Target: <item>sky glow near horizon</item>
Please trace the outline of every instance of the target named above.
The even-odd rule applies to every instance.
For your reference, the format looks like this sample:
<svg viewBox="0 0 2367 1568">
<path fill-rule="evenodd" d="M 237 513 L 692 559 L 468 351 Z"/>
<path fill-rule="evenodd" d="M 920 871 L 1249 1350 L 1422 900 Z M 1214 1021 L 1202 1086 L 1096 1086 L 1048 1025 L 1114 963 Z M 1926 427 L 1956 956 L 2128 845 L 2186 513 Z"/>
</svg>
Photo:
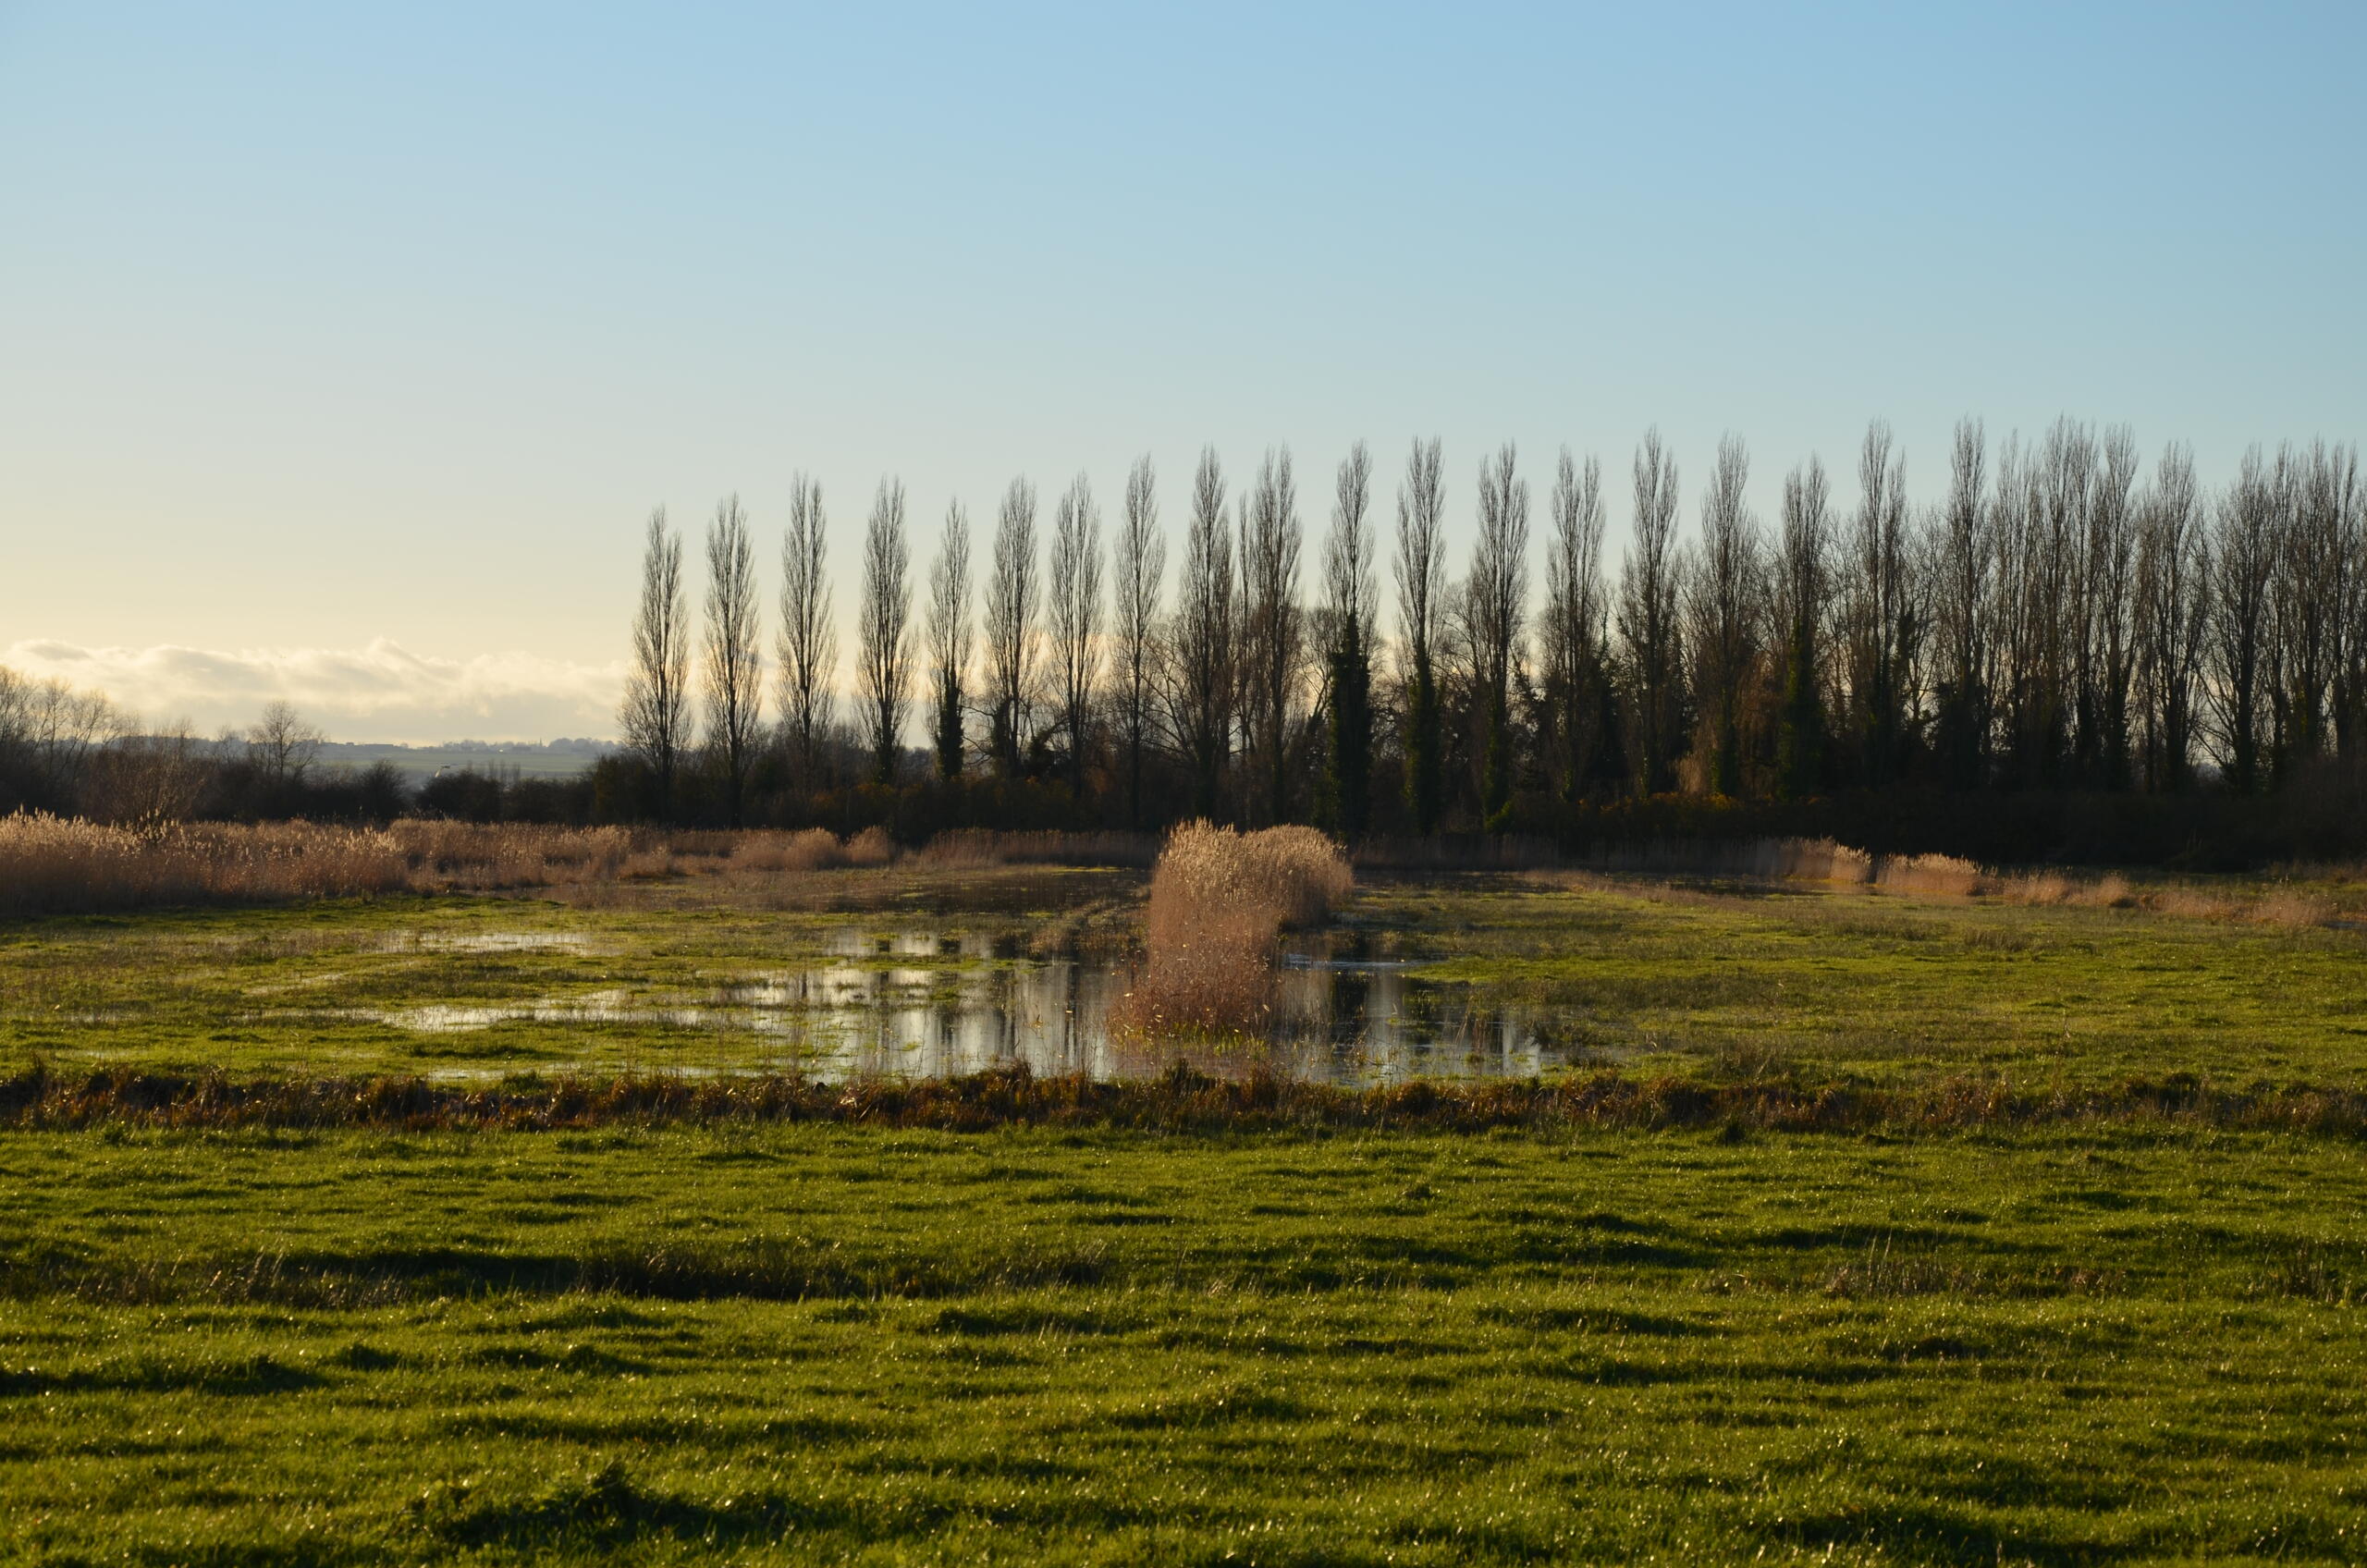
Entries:
<svg viewBox="0 0 2367 1568">
<path fill-rule="evenodd" d="M 2358 200 L 2367 102 L 2355 84 L 2367 13 L 2356 5 L 1555 7 L 824 8 L 779 13 L 720 6 L 101 7 L 0 4 L 0 663 L 95 685 L 148 714 L 217 729 L 285 694 L 344 740 L 609 734 L 645 514 L 661 503 L 693 542 L 718 496 L 740 494 L 770 556 L 794 470 L 825 485 L 840 611 L 852 598 L 862 519 L 882 472 L 902 475 L 923 568 L 949 498 L 963 499 L 981 537 L 1014 472 L 1049 497 L 1082 470 L 1110 511 L 1134 455 L 1153 454 L 1171 535 L 1203 442 L 1241 479 L 1272 443 L 1293 447 L 1311 563 L 1328 517 L 1331 469 L 1355 437 L 1371 442 L 1384 521 L 1409 436 L 1444 438 L 1457 569 L 1482 453 L 1515 439 L 1540 512 L 1558 446 L 1601 458 L 1619 557 L 1631 448 L 1656 423 L 1678 457 L 1687 529 L 1717 436 L 1745 436 L 1762 518 L 1787 467 L 1819 452 L 1846 508 L 1866 419 L 1893 422 L 1919 498 L 1937 496 L 1956 417 L 2030 435 L 2059 413 L 2132 425 L 2143 451 L 2183 438 L 2215 484 L 2252 441 L 2358 438 L 2367 423 L 2367 206 Z"/>
</svg>

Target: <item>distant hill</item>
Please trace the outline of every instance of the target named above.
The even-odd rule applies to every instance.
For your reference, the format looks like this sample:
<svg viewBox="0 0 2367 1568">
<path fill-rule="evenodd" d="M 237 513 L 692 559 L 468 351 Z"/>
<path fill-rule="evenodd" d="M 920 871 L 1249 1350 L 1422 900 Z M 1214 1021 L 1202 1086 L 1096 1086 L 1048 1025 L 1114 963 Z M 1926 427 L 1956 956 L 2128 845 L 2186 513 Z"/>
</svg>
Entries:
<svg viewBox="0 0 2367 1568">
<path fill-rule="evenodd" d="M 327 741 L 320 744 L 315 766 L 359 770 L 384 760 L 401 772 L 407 783 L 415 785 L 444 772 L 471 768 L 482 773 L 497 772 L 529 778 L 573 776 L 616 748 L 614 741 L 563 738 L 546 742 L 457 741 L 433 746 L 410 746 L 387 743 Z"/>
</svg>

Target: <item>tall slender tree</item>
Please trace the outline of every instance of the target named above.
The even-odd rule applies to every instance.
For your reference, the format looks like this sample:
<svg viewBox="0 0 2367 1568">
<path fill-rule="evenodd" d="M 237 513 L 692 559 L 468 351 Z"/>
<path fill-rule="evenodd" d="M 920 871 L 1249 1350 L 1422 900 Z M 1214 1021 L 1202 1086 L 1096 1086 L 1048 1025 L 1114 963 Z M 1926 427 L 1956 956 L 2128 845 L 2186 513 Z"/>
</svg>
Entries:
<svg viewBox="0 0 2367 1568">
<path fill-rule="evenodd" d="M 727 820 L 735 827 L 742 821 L 746 780 L 760 725 L 762 674 L 753 547 L 744 513 L 735 494 L 719 503 L 705 537 L 708 575 L 705 660 L 708 749 L 720 773 Z"/>
<path fill-rule="evenodd" d="M 2208 566 L 2201 506 L 2189 449 L 2173 443 L 2162 453 L 2152 483 L 2139 506 L 2137 564 L 2138 683 L 2146 787 L 2157 792 L 2180 792 L 2190 783 L 2197 701 L 2203 653 Z"/>
<path fill-rule="evenodd" d="M 1959 420 L 1952 442 L 1950 488 L 1933 528 L 1930 571 L 1933 583 L 1935 655 L 1934 747 L 1944 779 L 1956 790 L 1971 790 L 1985 782 L 1988 773 L 1996 655 L 1991 613 L 1994 594 L 1995 552 L 1987 484 L 1986 432 L 1977 419 Z"/>
<path fill-rule="evenodd" d="M 909 624 L 911 605 L 910 554 L 904 487 L 900 478 L 882 478 L 866 524 L 859 635 L 859 655 L 865 734 L 877 783 L 889 787 L 896 782 L 910 682 Z"/>
<path fill-rule="evenodd" d="M 931 741 L 938 778 L 950 782 L 963 777 L 965 753 L 965 691 L 971 650 L 972 624 L 968 519 L 963 505 L 956 499 L 949 505 L 938 551 L 930 568 L 927 634 L 930 663 Z"/>
<path fill-rule="evenodd" d="M 820 787 L 819 745 L 830 724 L 838 648 L 827 569 L 826 515 L 819 484 L 801 472 L 792 477 L 789 522 L 783 537 L 781 601 L 782 629 L 779 650 L 782 721 L 799 786 L 809 790 Z"/>
<path fill-rule="evenodd" d="M 1240 562 L 1244 591 L 1243 646 L 1245 710 L 1250 752 L 1260 776 L 1263 819 L 1270 824 L 1285 820 L 1289 814 L 1290 756 L 1294 700 L 1299 682 L 1301 631 L 1297 594 L 1302 542 L 1291 456 L 1287 447 L 1268 450 L 1242 518 Z"/>
<path fill-rule="evenodd" d="M 2212 553 L 2209 640 L 2211 685 L 2222 776 L 2238 795 L 2256 793 L 2266 781 L 2263 753 L 2270 691 L 2274 688 L 2269 618 L 2286 474 L 2270 467 L 2256 446 L 2246 452 L 2236 480 L 2220 502 Z"/>
<path fill-rule="evenodd" d="M 1403 741 L 1407 799 L 1417 831 L 1427 836 L 1437 831 L 1443 811 L 1443 728 L 1437 669 L 1441 614 L 1445 595 L 1443 543 L 1443 480 L 1439 439 L 1415 439 L 1397 499 L 1395 570 L 1405 691 L 1405 733 Z"/>
<path fill-rule="evenodd" d="M 1351 841 L 1363 838 L 1370 827 L 1372 749 L 1371 667 L 1378 589 L 1374 574 L 1375 545 L 1369 519 L 1371 459 L 1362 440 L 1355 442 L 1337 471 L 1331 530 L 1325 545 L 1323 619 L 1326 741 L 1321 792 L 1325 823 Z"/>
<path fill-rule="evenodd" d="M 999 770 L 1005 778 L 1017 778 L 1024 770 L 1024 752 L 1032 743 L 1032 708 L 1035 695 L 1039 586 L 1035 525 L 1037 496 L 1032 484 L 1023 477 L 1013 479 L 1000 507 L 986 606 L 986 623 L 991 753 Z"/>
<path fill-rule="evenodd" d="M 1827 721 L 1825 653 L 1828 641 L 1831 533 L 1828 513 L 1829 485 L 1821 459 L 1813 456 L 1788 474 L 1784 484 L 1782 529 L 1776 586 L 1776 612 L 1784 639 L 1776 759 L 1778 793 L 1793 800 L 1814 795 L 1823 788 Z"/>
<path fill-rule="evenodd" d="M 1557 784 L 1567 799 L 1576 800 L 1605 771 L 1600 752 L 1608 739 L 1602 718 L 1610 704 L 1606 665 L 1607 598 L 1602 576 L 1601 547 L 1607 521 L 1599 461 L 1589 455 L 1581 470 L 1566 447 L 1560 453 L 1551 501 L 1552 526 L 1548 544 L 1542 643 L 1551 767 Z"/>
<path fill-rule="evenodd" d="M 1120 741 L 1124 753 L 1128 827 L 1138 829 L 1142 826 L 1145 760 L 1151 738 L 1157 665 L 1159 595 L 1167 545 L 1158 527 L 1155 468 L 1147 454 L 1137 459 L 1129 475 L 1115 561 L 1115 705 Z"/>
<path fill-rule="evenodd" d="M 1073 800 L 1084 801 L 1093 704 L 1100 675 L 1103 561 L 1099 510 L 1086 476 L 1080 473 L 1056 506 L 1049 577 L 1053 655 Z"/>
<path fill-rule="evenodd" d="M 2281 509 L 2272 621 L 2280 680 L 2273 695 L 2279 744 L 2277 769 L 2285 778 L 2325 754 L 2341 653 L 2341 620 L 2346 572 L 2346 453 L 2319 440 L 2279 463 L 2288 471 L 2287 502 Z"/>
<path fill-rule="evenodd" d="M 661 817 L 671 813 L 680 754 L 685 739 L 689 673 L 689 627 L 681 578 L 681 540 L 668 527 L 663 507 L 654 509 L 647 521 L 640 599 L 633 628 L 633 662 L 619 718 L 627 747 L 641 758 L 652 779 L 656 810 Z"/>
<path fill-rule="evenodd" d="M 1173 727 L 1191 777 L 1194 811 L 1211 819 L 1220 814 L 1223 777 L 1230 761 L 1235 685 L 1234 642 L 1234 591 L 1230 533 L 1226 524 L 1226 487 L 1220 461 L 1212 447 L 1204 448 L 1195 472 L 1172 641 L 1171 703 Z"/>
<path fill-rule="evenodd" d="M 1517 477 L 1515 447 L 1508 441 L 1480 469 L 1478 528 L 1471 571 L 1466 592 L 1472 637 L 1481 742 L 1480 801 L 1483 827 L 1493 832 L 1504 831 L 1512 801 L 1515 765 L 1512 730 L 1512 688 L 1526 621 L 1529 495 L 1527 482 Z"/>
<path fill-rule="evenodd" d="M 1675 538 L 1678 476 L 1674 456 L 1664 451 L 1657 428 L 1648 432 L 1634 459 L 1634 536 L 1623 569 L 1618 623 L 1632 687 L 1634 772 L 1638 787 L 1649 794 L 1674 789 L 1674 767 L 1684 733 L 1685 693 L 1678 602 L 1681 575 Z"/>
<path fill-rule="evenodd" d="M 2093 736 L 2085 744 L 2088 782 L 2110 790 L 2127 790 L 2131 777 L 2129 703 L 2136 666 L 2135 610 L 2137 526 L 2134 493 L 2140 465 L 2132 432 L 2123 425 L 2106 428 L 2098 446 L 2087 510 L 2087 547 L 2085 551 L 2087 668 L 2091 691 L 2083 705 Z"/>
<path fill-rule="evenodd" d="M 1687 640 L 1694 654 L 1695 680 L 1708 746 L 1710 788 L 1732 798 L 1743 792 L 1744 708 L 1759 655 L 1762 564 L 1757 521 L 1748 507 L 1748 456 L 1741 438 L 1730 434 L 1721 439 L 1702 501 L 1699 553 L 1686 593 Z"/>
<path fill-rule="evenodd" d="M 2353 444 L 2334 449 L 2334 488 L 2339 508 L 2341 580 L 2336 596 L 2337 614 L 2337 648 L 2334 718 L 2337 753 L 2347 765 L 2367 758 L 2367 487 L 2359 483 L 2358 447 Z"/>
<path fill-rule="evenodd" d="M 1916 655 L 1922 634 L 1908 546 L 1903 454 L 1896 452 L 1887 422 L 1871 421 L 1861 447 L 1858 471 L 1861 498 L 1850 538 L 1848 587 L 1843 604 L 1852 729 L 1856 732 L 1858 778 L 1874 788 L 1886 788 L 1896 781 L 1904 761 Z"/>
</svg>

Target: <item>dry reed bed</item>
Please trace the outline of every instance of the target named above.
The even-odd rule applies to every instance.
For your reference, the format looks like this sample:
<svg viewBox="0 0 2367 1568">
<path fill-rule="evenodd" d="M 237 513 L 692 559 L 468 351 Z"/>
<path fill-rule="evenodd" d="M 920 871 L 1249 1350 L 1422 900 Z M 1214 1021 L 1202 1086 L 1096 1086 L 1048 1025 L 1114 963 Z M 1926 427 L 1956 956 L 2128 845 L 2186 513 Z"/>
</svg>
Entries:
<svg viewBox="0 0 2367 1568">
<path fill-rule="evenodd" d="M 1993 1080 L 1957 1078 L 1920 1086 L 1873 1088 L 1763 1079 L 1729 1083 L 1627 1075 L 1615 1068 L 1547 1080 L 1413 1083 L 1360 1090 L 1286 1080 L 1258 1067 L 1239 1080 L 1217 1079 L 1179 1062 L 1158 1078 L 1110 1084 L 1081 1075 L 1035 1076 L 1022 1064 L 963 1077 L 933 1080 L 868 1079 L 833 1084 L 794 1074 L 515 1077 L 479 1086 L 412 1077 L 239 1077 L 104 1069 L 78 1074 L 35 1066 L 0 1081 L 0 1130 L 32 1131 L 107 1128 L 561 1132 L 602 1127 L 807 1122 L 973 1132 L 1016 1125 L 1208 1132 L 1387 1128 L 1465 1132 L 1503 1128 L 1820 1133 L 1949 1133 L 2102 1125 L 2273 1132 L 2367 1139 L 2367 1092 L 2303 1086 L 2226 1090 L 2186 1075 L 2078 1088 L 2018 1089 Z"/>
<path fill-rule="evenodd" d="M 900 851 L 883 829 L 869 828 L 843 842 L 828 831 L 657 831 L 403 819 L 379 829 L 288 822 L 257 825 L 187 824 L 143 831 L 35 813 L 0 817 L 0 915 L 78 913 L 178 905 L 270 902 L 411 892 L 481 891 L 748 872 L 782 875 L 889 864 Z"/>
<path fill-rule="evenodd" d="M 1699 876 L 1752 881 L 1820 883 L 1895 895 L 1989 901 L 2019 906 L 2133 909 L 2184 918 L 2299 927 L 2327 924 L 2340 913 L 2332 899 L 2290 888 L 2274 888 L 2257 896 L 2227 895 L 2195 887 L 2174 885 L 2140 889 L 2117 872 L 2088 876 L 2057 871 L 2007 872 L 1948 855 L 1878 855 L 1833 841 L 1793 839 L 1723 843 L 1646 843 L 1605 848 L 1590 858 L 1587 870 L 1543 874 L 1548 880 L 1604 887 L 1601 877 Z"/>
<path fill-rule="evenodd" d="M 1195 820 L 1172 830 L 1154 869 L 1145 918 L 1146 962 L 1116 1018 L 1122 1027 L 1150 1035 L 1178 1031 L 1223 1034 L 1255 1031 L 1271 1015 L 1277 940 L 1284 927 L 1318 923 L 1353 888 L 1353 875 L 1338 846 L 1315 829 L 1289 826 L 1244 834 Z"/>
</svg>

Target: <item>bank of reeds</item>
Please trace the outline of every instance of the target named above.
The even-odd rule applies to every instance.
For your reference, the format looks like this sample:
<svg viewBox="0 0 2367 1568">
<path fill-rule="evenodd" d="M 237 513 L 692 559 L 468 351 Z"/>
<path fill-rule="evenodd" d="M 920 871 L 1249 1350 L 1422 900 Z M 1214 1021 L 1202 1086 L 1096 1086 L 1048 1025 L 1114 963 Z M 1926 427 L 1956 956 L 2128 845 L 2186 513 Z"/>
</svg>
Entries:
<svg viewBox="0 0 2367 1568">
<path fill-rule="evenodd" d="M 478 824 L 409 818 L 377 829 L 287 822 L 254 825 L 192 823 L 143 831 L 35 813 L 0 817 L 0 916 L 101 912 L 152 907 L 275 902 L 409 892 L 484 891 L 748 872 L 782 875 L 888 865 L 900 852 L 884 830 L 870 827 L 844 841 L 828 832 L 667 830 Z"/>
<path fill-rule="evenodd" d="M 1682 878 L 1815 884 L 1903 896 L 1974 900 L 2025 906 L 2142 910 L 2176 917 L 2298 927 L 2324 925 L 2339 913 L 2332 899 L 2301 889 L 2273 886 L 2260 892 L 2221 891 L 2185 883 L 2140 888 L 2120 873 L 2089 875 L 2049 869 L 2020 871 L 1988 868 L 1960 858 L 1944 855 L 1878 855 L 1828 839 L 1786 839 L 1731 841 L 1653 841 L 1601 847 L 1580 863 L 1586 869 L 1562 873 L 1561 879 L 1605 876 Z"/>
<path fill-rule="evenodd" d="M 1237 1079 L 1216 1078 L 1179 1062 L 1160 1076 L 1103 1083 L 1083 1075 L 1035 1076 L 1023 1065 L 940 1080 L 867 1079 L 830 1084 L 793 1074 L 509 1077 L 478 1084 L 411 1077 L 245 1077 L 104 1068 L 78 1073 L 34 1066 L 0 1081 L 0 1128 L 14 1131 L 134 1129 L 536 1131 L 809 1121 L 979 1132 L 1005 1126 L 1101 1127 L 1184 1133 L 1392 1128 L 1478 1133 L 1496 1128 L 1712 1131 L 1727 1136 L 1754 1133 L 1935 1133 L 2108 1125 L 2271 1132 L 2367 1139 L 2367 1092 L 2299 1085 L 2229 1089 L 2184 1074 L 2079 1087 L 2022 1088 L 1991 1078 L 1953 1078 L 1922 1085 L 1861 1086 L 1764 1077 L 1730 1081 L 1633 1076 L 1614 1068 L 1541 1080 L 1418 1081 L 1362 1090 L 1283 1079 L 1257 1065 Z"/>
<path fill-rule="evenodd" d="M 1154 868 L 1144 925 L 1145 962 L 1121 1009 L 1121 1025 L 1147 1035 L 1179 1031 L 1216 1034 L 1249 1032 L 1262 1027 L 1272 1011 L 1278 939 L 1284 927 L 1318 923 L 1353 887 L 1353 875 L 1337 844 L 1313 828 L 1288 826 L 1245 834 L 1195 820 L 1171 831 Z"/>
</svg>

